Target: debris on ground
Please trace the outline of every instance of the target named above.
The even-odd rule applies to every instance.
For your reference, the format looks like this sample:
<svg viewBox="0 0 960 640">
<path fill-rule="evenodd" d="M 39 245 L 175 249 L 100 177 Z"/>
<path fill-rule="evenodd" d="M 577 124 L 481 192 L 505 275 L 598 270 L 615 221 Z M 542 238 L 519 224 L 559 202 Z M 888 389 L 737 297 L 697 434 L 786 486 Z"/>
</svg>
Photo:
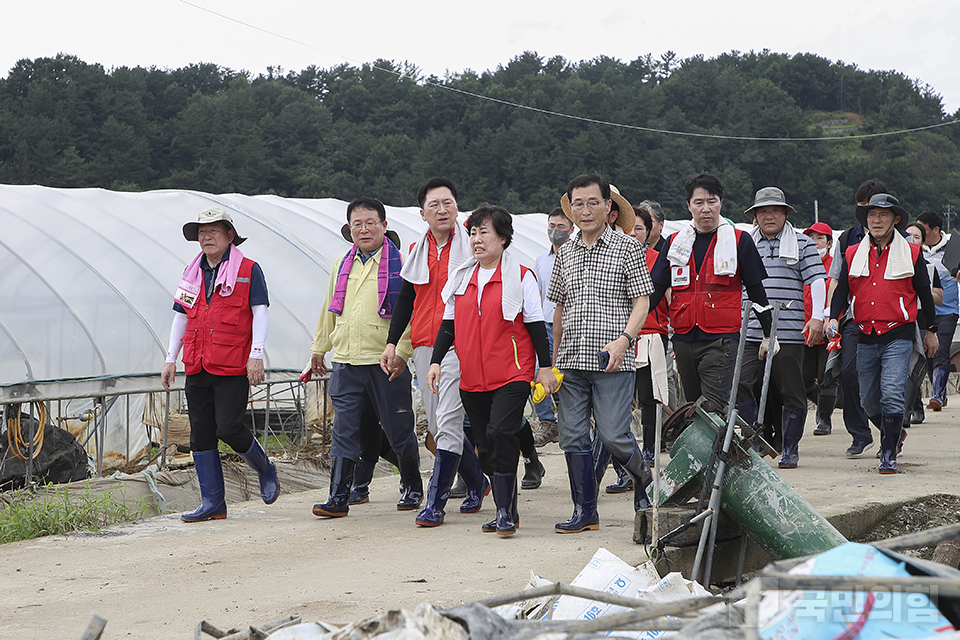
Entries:
<svg viewBox="0 0 960 640">
<path fill-rule="evenodd" d="M 866 535 L 854 540 L 858 542 L 870 543 L 960 522 L 960 496 L 944 494 L 936 494 L 904 504 L 887 515 Z M 931 559 L 936 545 L 932 545 L 904 551 L 905 555 L 921 558 L 927 560 Z"/>
</svg>

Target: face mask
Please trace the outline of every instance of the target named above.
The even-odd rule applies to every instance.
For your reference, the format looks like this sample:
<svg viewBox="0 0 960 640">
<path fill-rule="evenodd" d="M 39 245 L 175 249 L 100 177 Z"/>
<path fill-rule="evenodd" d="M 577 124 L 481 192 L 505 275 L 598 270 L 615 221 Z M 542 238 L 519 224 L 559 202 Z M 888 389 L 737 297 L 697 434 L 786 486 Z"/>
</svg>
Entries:
<svg viewBox="0 0 960 640">
<path fill-rule="evenodd" d="M 570 235 L 570 230 L 554 229 L 549 229 L 547 232 L 548 237 L 551 244 L 557 246 L 561 245 L 567 241 Z"/>
<path fill-rule="evenodd" d="M 828 249 L 829 248 L 826 247 L 822 248 L 818 248 L 818 253 L 821 258 L 822 258 L 828 253 Z"/>
</svg>

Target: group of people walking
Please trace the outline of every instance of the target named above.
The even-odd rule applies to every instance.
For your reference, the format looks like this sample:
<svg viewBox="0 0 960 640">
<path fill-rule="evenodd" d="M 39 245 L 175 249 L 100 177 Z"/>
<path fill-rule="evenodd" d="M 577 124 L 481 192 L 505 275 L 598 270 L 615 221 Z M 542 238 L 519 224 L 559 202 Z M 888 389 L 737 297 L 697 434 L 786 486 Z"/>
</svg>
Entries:
<svg viewBox="0 0 960 640">
<path fill-rule="evenodd" d="M 342 234 L 353 244 L 331 272 L 313 344 L 310 373 L 325 376 L 331 350 L 329 392 L 334 408 L 329 496 L 312 513 L 327 518 L 347 516 L 350 506 L 367 502 L 374 465 L 383 456 L 399 468 L 401 493 L 396 509 L 416 511 L 417 526 L 441 526 L 457 476 L 465 489 L 461 513 L 477 513 L 491 490 L 497 514 L 481 531 L 507 536 L 519 530 L 518 466 L 525 463 L 523 486 L 538 486 L 544 472 L 535 447 L 557 439 L 566 463 L 574 512 L 554 527 L 559 534 L 598 529 L 597 496 L 605 469 L 612 459 L 619 477 L 608 491 L 634 490 L 634 509 L 646 509 L 654 459 L 657 405 L 668 402 L 668 374 L 675 367 L 686 399 L 702 398 L 705 411 L 727 412 L 745 298 L 752 303 L 735 409 L 748 424 L 758 423 L 757 392 L 765 358 L 772 358 L 772 383 L 782 404 L 777 433 L 781 469 L 797 468 L 809 398 L 818 403 L 816 435 L 829 435 L 838 386 L 843 393 L 844 421 L 854 440 L 846 455 L 861 456 L 874 442 L 867 420 L 880 429 L 880 473 L 893 473 L 915 402 L 908 385 L 912 353 L 933 358 L 934 410 L 946 405 L 946 373 L 938 333 L 952 335 L 957 319 L 956 269 L 942 260 L 950 239 L 935 214 L 922 214 L 916 228 L 926 239 L 927 251 L 908 241 L 906 212 L 880 182 L 868 180 L 857 194 L 857 226 L 842 235 L 831 264 L 832 229 L 821 222 L 800 233 L 789 221 L 796 211 L 777 187 L 762 188 L 745 214 L 753 231 L 741 231 L 722 216 L 723 184 L 709 172 L 690 176 L 684 185 L 691 223 L 665 238 L 663 208 L 649 200 L 635 207 L 603 176 L 592 172 L 573 179 L 548 219 L 549 248 L 530 270 L 508 252 L 514 233 L 511 214 L 501 206 L 480 203 L 461 226 L 455 185 L 446 178 L 432 178 L 417 191 L 426 230 L 402 256 L 399 238 L 389 228 L 382 202 L 361 197 L 348 204 Z M 185 272 L 177 294 L 163 384 L 169 389 L 182 346 L 194 456 L 203 499 L 200 508 L 181 517 L 189 522 L 226 517 L 217 441 L 225 440 L 258 471 L 264 502 L 274 502 L 280 489 L 275 468 L 241 420 L 249 387 L 263 381 L 262 352 L 267 326 L 267 290 L 261 267 L 238 252 L 240 238 L 227 211 L 215 206 L 184 226 L 184 237 L 200 242 L 201 252 Z M 413 375 L 421 388 L 435 466 L 424 491 L 411 391 Z M 523 413 L 534 386 L 540 430 L 535 436 Z M 829 353 L 839 342 L 843 371 L 856 374 L 832 376 Z M 642 449 L 631 428 L 634 399 L 640 407 Z M 771 337 L 773 304 L 780 305 L 776 333 Z M 939 283 L 944 295 L 935 302 L 933 286 Z"/>
</svg>

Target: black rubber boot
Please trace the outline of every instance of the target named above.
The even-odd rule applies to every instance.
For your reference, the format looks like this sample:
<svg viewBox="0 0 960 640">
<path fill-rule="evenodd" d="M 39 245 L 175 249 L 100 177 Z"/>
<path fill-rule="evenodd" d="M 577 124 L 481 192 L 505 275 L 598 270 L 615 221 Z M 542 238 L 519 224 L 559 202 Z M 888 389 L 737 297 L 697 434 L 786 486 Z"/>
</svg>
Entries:
<svg viewBox="0 0 960 640">
<path fill-rule="evenodd" d="M 348 503 L 352 506 L 369 502 L 369 485 L 372 480 L 376 466 L 375 462 L 360 460 L 356 465 L 354 473 L 353 484 Z"/>
<path fill-rule="evenodd" d="M 816 417 L 816 427 L 813 432 L 814 436 L 829 435 L 832 433 L 832 414 L 834 410 L 836 401 L 836 389 L 821 390 L 818 397 Z"/>
<path fill-rule="evenodd" d="M 226 518 L 225 490 L 224 485 L 222 467 L 218 450 L 192 452 L 201 494 L 201 504 L 196 510 L 181 515 L 181 521 L 191 523 Z"/>
<path fill-rule="evenodd" d="M 639 448 L 635 448 L 634 452 L 629 461 L 624 465 L 624 469 L 634 478 L 635 496 L 634 494 L 635 511 L 648 508 L 652 506 L 647 494 L 647 489 L 653 480 L 652 474 L 649 468 L 643 460 L 642 454 Z"/>
<path fill-rule="evenodd" d="M 343 517 L 348 515 L 349 508 L 348 503 L 349 495 L 353 480 L 356 463 L 350 459 L 335 457 L 332 461 L 331 475 L 328 500 L 323 503 L 315 504 L 313 508 L 313 514 L 320 517 Z"/>
<path fill-rule="evenodd" d="M 642 435 L 643 439 L 642 448 L 643 457 L 646 464 L 653 469 L 655 460 L 657 454 L 656 449 L 656 425 L 642 425 Z"/>
<path fill-rule="evenodd" d="M 520 487 L 525 490 L 530 490 L 539 488 L 542 483 L 542 479 L 545 475 L 545 469 L 540 461 L 535 447 L 533 448 L 530 457 L 524 456 L 523 460 L 525 472 L 523 477 L 520 482 Z"/>
<path fill-rule="evenodd" d="M 397 510 L 402 511 L 415 510 L 419 509 L 423 499 L 423 485 L 419 467 L 419 455 L 406 458 L 398 458 L 399 465 L 400 479 L 402 490 L 402 495 L 397 504 Z"/>
<path fill-rule="evenodd" d="M 574 513 L 568 520 L 555 524 L 556 533 L 578 533 L 583 531 L 599 529 L 599 519 L 597 511 L 597 492 L 598 485 L 594 475 L 594 466 L 593 453 L 589 451 L 565 452 L 572 499 L 574 506 Z"/>
</svg>

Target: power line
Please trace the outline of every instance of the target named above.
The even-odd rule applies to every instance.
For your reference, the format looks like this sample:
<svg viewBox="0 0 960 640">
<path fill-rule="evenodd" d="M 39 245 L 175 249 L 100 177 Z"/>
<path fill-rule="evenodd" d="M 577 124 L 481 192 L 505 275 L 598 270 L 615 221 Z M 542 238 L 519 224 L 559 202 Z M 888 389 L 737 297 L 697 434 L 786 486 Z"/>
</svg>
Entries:
<svg viewBox="0 0 960 640">
<path fill-rule="evenodd" d="M 760 137 L 736 136 L 678 131 L 607 121 L 553 111 L 475 93 L 423 79 L 422 84 L 470 97 L 549 116 L 564 118 L 587 123 L 650 133 L 690 137 L 738 141 L 773 142 L 792 142 L 841 141 L 891 136 L 933 129 L 957 124 L 960 119 L 931 125 L 885 132 L 844 136 L 796 137 Z M 182 3 L 215 16 L 280 39 L 361 65 L 367 63 L 316 46 L 235 18 L 187 0 L 178 0 Z M 408 74 L 389 68 L 371 64 L 372 68 L 389 73 L 401 78 Z"/>
</svg>

